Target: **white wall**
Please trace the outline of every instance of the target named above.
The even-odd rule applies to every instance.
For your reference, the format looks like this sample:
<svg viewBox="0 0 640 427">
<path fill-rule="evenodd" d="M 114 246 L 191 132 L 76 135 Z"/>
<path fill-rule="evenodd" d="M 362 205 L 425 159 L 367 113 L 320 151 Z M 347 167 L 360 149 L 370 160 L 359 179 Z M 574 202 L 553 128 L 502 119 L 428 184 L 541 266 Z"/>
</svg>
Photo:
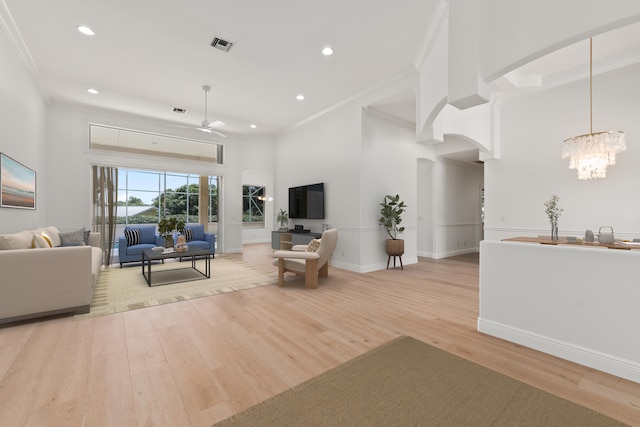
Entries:
<svg viewBox="0 0 640 427">
<path fill-rule="evenodd" d="M 31 210 L 7 208 L 0 208 L 0 232 L 11 232 L 23 229 L 35 228 L 41 225 L 47 211 L 47 206 L 44 198 L 49 188 L 47 177 L 45 156 L 41 149 L 45 144 L 45 128 L 47 123 L 46 106 L 24 65 L 17 55 L 5 33 L 0 25 L 0 152 L 23 164 L 36 172 L 36 210 Z"/>
<path fill-rule="evenodd" d="M 290 229 L 296 224 L 301 225 L 313 232 L 322 232 L 322 223 L 327 223 L 330 227 L 339 229 L 339 242 L 333 256 L 333 265 L 355 270 L 360 263 L 360 224 L 361 148 L 361 115 L 359 106 L 352 103 L 337 109 L 310 122 L 294 128 L 277 138 L 276 151 L 274 214 L 281 208 L 288 211 L 288 187 L 325 182 L 325 220 L 289 220 Z"/>
<path fill-rule="evenodd" d="M 482 0 L 481 15 L 475 18 L 484 24 L 478 28 L 479 35 L 460 27 L 454 38 L 478 38 L 482 41 L 478 48 L 478 55 L 480 59 L 480 74 L 486 82 L 490 82 L 510 71 L 536 58 L 573 43 L 627 24 L 640 21 L 640 2 L 634 0 L 600 1 L 568 0 L 538 0 L 534 2 L 515 2 L 511 0 Z M 458 73 L 469 73 L 473 71 L 468 68 L 455 70 Z M 454 0 L 463 3 L 467 0 Z"/>
<path fill-rule="evenodd" d="M 450 0 L 449 13 L 450 26 L 449 35 L 449 97 L 454 96 L 454 101 L 463 100 L 456 105 L 460 108 L 466 108 L 483 103 L 486 98 L 486 84 L 526 63 L 575 42 L 621 26 L 640 21 L 640 2 L 633 0 L 620 0 L 615 2 L 572 0 L 541 0 L 534 2 L 515 2 L 511 0 Z M 470 9 L 476 13 L 470 14 Z"/>
<path fill-rule="evenodd" d="M 435 249 L 432 258 L 441 258 L 463 254 L 477 252 L 482 233 L 481 212 L 481 193 L 483 186 L 483 166 L 475 165 L 444 160 L 436 163 L 435 169 L 436 191 L 437 196 Z"/>
<path fill-rule="evenodd" d="M 479 331 L 640 383 L 640 344 L 636 338 L 640 315 L 636 305 L 640 295 L 637 279 L 640 275 L 640 252 L 624 250 L 568 245 L 546 245 L 518 242 L 483 241 L 481 245 L 480 272 L 480 311 L 478 321 Z"/>
<path fill-rule="evenodd" d="M 640 177 L 640 149 L 638 143 L 640 139 L 640 79 L 640 64 L 594 77 L 594 131 L 611 130 L 624 130 L 627 138 L 627 150 L 617 156 L 617 164 L 609 167 L 606 179 L 578 180 L 576 171 L 568 169 L 568 159 L 561 159 L 562 141 L 566 138 L 588 132 L 589 126 L 588 80 L 538 93 L 509 98 L 504 101 L 501 113 L 502 153 L 500 161 L 485 162 L 486 214 L 485 231 L 487 239 L 494 240 L 521 235 L 550 234 L 550 226 L 542 204 L 554 194 L 560 196 L 560 207 L 564 209 L 559 221 L 560 235 L 583 236 L 586 229 L 596 230 L 601 226 L 612 226 L 617 237 L 640 237 L 640 203 L 635 194 Z"/>
<path fill-rule="evenodd" d="M 435 230 L 436 203 L 435 162 L 431 160 L 419 158 L 417 162 L 417 255 L 423 257 L 433 257 L 434 252 Z"/>
<path fill-rule="evenodd" d="M 269 136 L 264 137 L 248 138 L 241 138 L 236 141 L 240 153 L 242 153 L 242 160 L 243 170 L 241 175 L 242 185 L 253 185 L 265 187 L 265 195 L 267 199 L 264 204 L 264 215 L 265 221 L 263 226 L 244 226 L 242 232 L 242 244 L 271 242 L 271 231 L 278 228 L 275 224 L 276 209 L 274 215 L 274 202 L 275 186 L 273 166 L 275 162 L 275 143 L 273 138 Z"/>
<path fill-rule="evenodd" d="M 380 204 L 385 195 L 399 195 L 401 200 L 407 205 L 401 224 L 406 230 L 397 237 L 405 239 L 405 252 L 402 258 L 405 265 L 417 262 L 418 234 L 418 173 L 417 158 L 426 156 L 427 149 L 424 145 L 416 143 L 415 130 L 374 114 L 365 112 L 363 116 L 362 159 L 362 192 L 361 196 L 362 214 L 362 260 L 361 271 L 370 271 L 386 268 L 387 258 L 384 242 L 389 236 L 379 223 Z"/>
</svg>

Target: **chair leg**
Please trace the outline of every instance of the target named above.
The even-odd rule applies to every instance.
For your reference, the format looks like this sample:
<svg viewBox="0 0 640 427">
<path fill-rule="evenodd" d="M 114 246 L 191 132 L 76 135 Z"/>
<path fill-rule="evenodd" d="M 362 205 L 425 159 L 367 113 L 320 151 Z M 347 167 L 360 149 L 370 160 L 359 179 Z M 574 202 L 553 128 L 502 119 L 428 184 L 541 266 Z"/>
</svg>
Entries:
<svg viewBox="0 0 640 427">
<path fill-rule="evenodd" d="M 320 277 L 324 278 L 328 277 L 328 270 L 329 262 L 327 261 L 318 271 L 318 277 Z"/>
<path fill-rule="evenodd" d="M 306 260 L 305 283 L 306 288 L 315 289 L 317 288 L 318 276 L 318 269 L 317 265 L 318 263 L 317 258 L 312 260 Z"/>
<path fill-rule="evenodd" d="M 285 271 L 284 264 L 284 260 L 283 258 L 279 258 L 278 267 L 278 286 L 283 288 L 284 284 L 284 269 Z"/>
</svg>

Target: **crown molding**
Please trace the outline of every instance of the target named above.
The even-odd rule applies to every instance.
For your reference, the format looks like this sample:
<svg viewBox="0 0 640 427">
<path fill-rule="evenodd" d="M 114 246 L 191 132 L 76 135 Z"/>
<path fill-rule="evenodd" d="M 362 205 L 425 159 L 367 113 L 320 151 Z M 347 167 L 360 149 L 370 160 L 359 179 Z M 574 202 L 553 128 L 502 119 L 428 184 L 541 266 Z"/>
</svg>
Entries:
<svg viewBox="0 0 640 427">
<path fill-rule="evenodd" d="M 4 0 L 0 0 L 0 27 L 3 28 L 9 41 L 13 47 L 20 60 L 28 71 L 40 94 L 46 103 L 51 103 L 51 95 L 47 85 L 26 44 Z"/>
</svg>

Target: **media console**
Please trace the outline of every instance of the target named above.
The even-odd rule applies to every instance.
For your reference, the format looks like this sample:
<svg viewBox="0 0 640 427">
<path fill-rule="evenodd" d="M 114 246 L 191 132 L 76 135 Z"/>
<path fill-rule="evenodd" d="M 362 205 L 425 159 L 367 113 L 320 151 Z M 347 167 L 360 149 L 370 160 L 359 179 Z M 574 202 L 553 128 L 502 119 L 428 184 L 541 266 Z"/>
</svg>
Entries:
<svg viewBox="0 0 640 427">
<path fill-rule="evenodd" d="M 311 240 L 320 238 L 322 234 L 307 232 L 298 232 L 291 230 L 287 231 L 272 231 L 272 248 L 275 250 L 291 250 L 292 247 L 296 245 L 308 245 Z"/>
</svg>

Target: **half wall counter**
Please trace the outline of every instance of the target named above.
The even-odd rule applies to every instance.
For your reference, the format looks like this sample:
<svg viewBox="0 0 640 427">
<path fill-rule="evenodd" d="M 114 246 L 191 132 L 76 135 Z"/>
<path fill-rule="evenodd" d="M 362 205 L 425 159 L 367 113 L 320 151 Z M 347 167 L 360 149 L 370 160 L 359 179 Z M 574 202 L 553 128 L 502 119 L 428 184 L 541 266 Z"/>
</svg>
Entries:
<svg viewBox="0 0 640 427">
<path fill-rule="evenodd" d="M 578 245 L 553 245 L 519 241 L 482 241 L 480 245 L 480 311 L 478 322 L 478 331 L 640 383 L 640 251 Z"/>
</svg>

